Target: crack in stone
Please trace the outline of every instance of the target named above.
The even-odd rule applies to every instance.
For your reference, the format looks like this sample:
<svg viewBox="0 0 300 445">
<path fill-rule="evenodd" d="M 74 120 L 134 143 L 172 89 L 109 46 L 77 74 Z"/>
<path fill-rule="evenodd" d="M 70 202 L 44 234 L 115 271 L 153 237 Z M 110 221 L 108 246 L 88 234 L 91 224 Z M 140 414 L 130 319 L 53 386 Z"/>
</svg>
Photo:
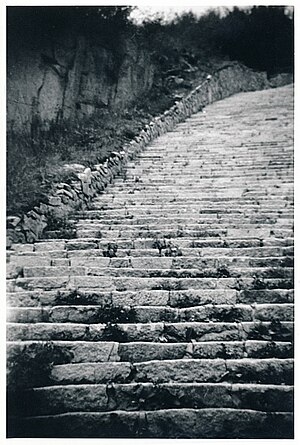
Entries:
<svg viewBox="0 0 300 445">
<path fill-rule="evenodd" d="M 117 351 L 116 351 L 119 358 L 120 358 L 118 351 L 119 349 L 120 344 L 118 343 L 113 343 L 109 353 L 108 355 L 107 362 L 110 362 L 110 359 L 115 349 L 117 349 Z"/>
</svg>

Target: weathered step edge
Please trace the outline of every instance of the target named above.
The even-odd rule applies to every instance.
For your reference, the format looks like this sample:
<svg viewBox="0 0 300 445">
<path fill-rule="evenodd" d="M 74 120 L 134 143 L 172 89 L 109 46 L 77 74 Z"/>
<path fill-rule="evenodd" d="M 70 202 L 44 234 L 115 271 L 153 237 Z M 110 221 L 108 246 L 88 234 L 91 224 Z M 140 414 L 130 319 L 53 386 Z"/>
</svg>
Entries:
<svg viewBox="0 0 300 445">
<path fill-rule="evenodd" d="M 97 164 L 93 166 L 93 170 L 86 168 L 82 171 L 76 173 L 78 180 L 72 182 L 71 185 L 63 183 L 57 184 L 56 189 L 46 200 L 22 216 L 8 216 L 7 221 L 7 247 L 16 242 L 22 243 L 26 242 L 31 243 L 40 238 L 47 225 L 47 215 L 51 214 L 58 217 L 66 216 L 72 211 L 79 208 L 85 208 L 94 196 L 105 189 L 112 179 L 122 171 L 129 160 L 133 159 L 148 143 L 160 135 L 173 129 L 176 124 L 184 120 L 207 104 L 242 91 L 258 90 L 270 87 L 265 73 L 256 73 L 235 61 L 220 68 L 208 76 L 206 80 L 168 110 L 156 117 L 129 143 L 124 145 L 120 152 L 113 152 L 103 164 Z"/>
<path fill-rule="evenodd" d="M 22 417 L 60 414 L 74 412 L 106 412 L 116 410 L 133 411 L 146 410 L 190 408 L 198 409 L 209 408 L 225 408 L 248 409 L 266 412 L 293 412 L 293 386 L 254 384 L 202 383 L 172 383 L 158 384 L 148 383 L 86 384 L 50 386 L 25 390 L 22 394 L 22 406 L 19 406 L 18 398 L 14 398 L 10 395 L 11 403 L 15 402 L 16 414 L 21 412 Z"/>
<path fill-rule="evenodd" d="M 49 416 L 45 416 L 17 419 L 9 419 L 8 432 L 8 437 L 49 437 L 84 438 L 92 437 L 96 438 L 105 437 L 181 438 L 211 438 L 216 439 L 225 438 L 268 439 L 293 438 L 293 413 L 279 412 L 273 413 L 250 410 L 223 408 L 219 409 L 213 408 L 205 409 L 166 409 L 154 411 L 141 411 L 137 412 L 119 411 L 111 411 L 107 413 L 90 413 L 78 412 Z"/>
</svg>

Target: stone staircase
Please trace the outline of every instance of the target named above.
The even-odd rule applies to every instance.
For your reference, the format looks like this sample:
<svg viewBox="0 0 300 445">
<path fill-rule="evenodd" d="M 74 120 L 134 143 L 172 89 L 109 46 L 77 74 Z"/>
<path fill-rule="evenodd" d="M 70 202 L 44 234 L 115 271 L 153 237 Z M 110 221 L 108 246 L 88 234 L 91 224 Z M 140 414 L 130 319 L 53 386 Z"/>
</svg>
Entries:
<svg viewBox="0 0 300 445">
<path fill-rule="evenodd" d="M 22 393 L 18 416 L 14 412 L 13 401 L 9 410 L 9 437 L 247 438 L 293 438 L 293 146 L 293 90 L 290 86 L 236 95 L 211 105 L 150 144 L 112 185 L 94 201 L 89 210 L 71 215 L 76 224 L 77 238 L 42 240 L 33 244 L 14 244 L 8 253 L 8 354 L 18 357 L 41 346 L 51 351 L 51 371 L 45 380 L 36 381 Z"/>
</svg>

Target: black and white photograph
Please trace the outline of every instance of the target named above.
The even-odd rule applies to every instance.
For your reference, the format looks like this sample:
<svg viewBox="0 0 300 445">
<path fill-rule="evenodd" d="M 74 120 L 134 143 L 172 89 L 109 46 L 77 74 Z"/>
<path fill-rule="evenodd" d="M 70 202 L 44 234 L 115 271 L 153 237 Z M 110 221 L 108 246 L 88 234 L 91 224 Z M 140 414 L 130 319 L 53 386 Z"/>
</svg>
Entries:
<svg viewBox="0 0 300 445">
<path fill-rule="evenodd" d="M 6 128 L 6 217 L 6 384 L 6 439 L 95 439 L 142 443 L 170 439 L 199 440 L 245 439 L 294 440 L 294 69 L 294 6 L 266 3 L 221 5 L 187 1 L 118 4 L 95 2 L 7 2 L 5 7 L 6 35 Z"/>
</svg>

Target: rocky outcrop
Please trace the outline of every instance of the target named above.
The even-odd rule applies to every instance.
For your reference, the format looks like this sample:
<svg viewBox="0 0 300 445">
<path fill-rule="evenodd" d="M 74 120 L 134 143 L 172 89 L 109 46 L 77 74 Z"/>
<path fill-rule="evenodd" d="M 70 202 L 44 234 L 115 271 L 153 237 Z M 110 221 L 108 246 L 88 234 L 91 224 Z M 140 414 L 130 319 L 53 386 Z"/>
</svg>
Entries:
<svg viewBox="0 0 300 445">
<path fill-rule="evenodd" d="M 152 86 L 155 69 L 149 53 L 137 45 L 134 40 L 124 38 L 117 53 L 109 48 L 105 47 L 88 37 L 66 33 L 58 38 L 31 42 L 20 42 L 8 51 L 8 68 L 7 84 L 8 110 L 7 115 L 9 128 L 33 131 L 41 125 L 47 128 L 48 122 L 88 115 L 92 113 L 98 108 L 106 107 L 115 108 L 123 107 L 129 104 L 137 97 L 148 92 Z"/>
<path fill-rule="evenodd" d="M 209 75 L 205 81 L 163 114 L 158 116 L 143 129 L 129 144 L 125 144 L 122 151 L 113 153 L 104 164 L 95 165 L 92 169 L 76 164 L 72 166 L 66 165 L 66 169 L 73 169 L 79 179 L 67 184 L 62 183 L 58 184 L 54 195 L 49 197 L 48 201 L 37 206 L 21 218 L 12 216 L 7 219 L 8 246 L 13 242 L 32 242 L 39 238 L 47 226 L 47 216 L 63 217 L 73 210 L 86 207 L 93 197 L 103 190 L 126 165 L 139 152 L 151 141 L 158 136 L 173 129 L 176 124 L 184 120 L 189 116 L 210 103 L 242 91 L 250 91 L 263 89 L 269 86 L 265 73 L 257 73 L 237 63 L 232 63 Z M 115 95 L 122 100 L 126 100 L 121 96 Z"/>
</svg>

